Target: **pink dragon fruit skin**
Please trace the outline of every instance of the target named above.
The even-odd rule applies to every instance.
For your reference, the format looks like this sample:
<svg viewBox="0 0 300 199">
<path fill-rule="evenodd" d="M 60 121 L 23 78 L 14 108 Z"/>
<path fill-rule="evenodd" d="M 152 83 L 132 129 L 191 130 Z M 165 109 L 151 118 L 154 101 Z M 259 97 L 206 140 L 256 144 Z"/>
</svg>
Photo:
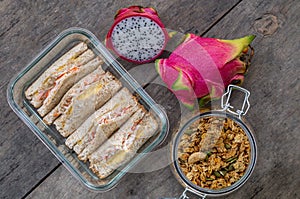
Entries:
<svg viewBox="0 0 300 199">
<path fill-rule="evenodd" d="M 237 82 L 242 83 L 244 79 L 244 74 L 246 71 L 246 63 L 240 60 L 240 57 L 245 51 L 255 37 L 253 34 L 239 39 L 231 40 L 224 40 L 212 38 L 205 38 L 197 36 L 193 34 L 188 34 L 186 38 L 172 53 L 167 59 L 160 59 L 156 60 L 156 70 L 162 79 L 168 87 L 184 105 L 191 109 L 194 107 L 195 101 L 198 98 L 206 99 L 207 98 L 216 98 L 221 96 L 228 85 L 233 82 Z"/>
</svg>

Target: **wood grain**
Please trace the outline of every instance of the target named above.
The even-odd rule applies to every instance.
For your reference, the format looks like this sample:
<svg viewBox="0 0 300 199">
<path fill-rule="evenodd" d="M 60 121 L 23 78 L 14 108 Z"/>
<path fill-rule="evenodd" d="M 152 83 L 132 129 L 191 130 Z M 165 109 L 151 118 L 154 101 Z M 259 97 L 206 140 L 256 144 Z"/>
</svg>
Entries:
<svg viewBox="0 0 300 199">
<path fill-rule="evenodd" d="M 127 0 L 119 2 L 115 1 L 99 1 L 95 0 L 83 1 L 60 1 L 56 0 L 52 1 L 28 1 L 4 0 L 0 2 L 0 15 L 1 19 L 0 24 L 0 96 L 1 109 L 0 114 L 0 122 L 2 129 L 0 136 L 0 158 L 1 162 L 0 167 L 0 198 L 18 198 L 26 196 L 50 175 L 60 164 L 48 150 L 22 122 L 17 117 L 9 107 L 6 101 L 6 90 L 9 80 L 24 67 L 51 41 L 62 31 L 70 27 L 75 26 L 85 28 L 93 32 L 99 39 L 103 41 L 107 32 L 113 21 L 113 17 L 116 11 L 120 8 L 132 5 L 132 1 Z M 138 0 L 133 4 L 156 7 L 167 28 L 179 30 L 183 32 L 190 30 L 199 33 L 205 32 L 237 3 L 239 0 L 228 0 L 220 2 L 214 1 L 199 1 L 191 0 L 183 2 L 178 0 L 170 2 L 161 0 L 154 1 Z M 123 181 L 125 185 L 120 185 L 123 190 L 122 194 L 126 192 L 131 196 L 142 197 L 135 187 L 136 183 L 144 183 L 137 181 L 133 183 L 134 179 L 139 178 L 141 174 L 135 174 L 134 178 L 130 176 L 126 177 Z M 69 198 L 69 194 L 62 189 L 60 193 L 59 189 L 57 192 L 49 191 L 45 197 L 49 198 L 64 197 Z M 169 169 L 165 169 L 156 174 L 157 179 L 161 175 L 168 178 L 173 182 L 174 186 L 180 187 L 171 176 Z M 78 186 L 75 179 L 71 177 L 67 184 L 61 183 L 58 188 L 63 186 L 68 189 L 74 184 L 74 190 Z M 140 81 L 147 82 L 154 78 L 155 71 L 149 72 L 150 75 L 145 78 L 140 78 Z M 145 174 L 148 182 L 152 181 L 152 175 Z M 63 168 L 59 168 L 66 176 L 70 176 Z M 150 193 L 152 189 L 145 189 L 144 195 Z M 91 193 L 83 189 L 82 195 Z M 131 189 L 127 189 L 127 183 L 128 179 L 130 184 Z M 125 63 L 125 67 L 130 68 L 130 64 Z M 35 196 L 39 198 L 39 193 L 38 189 Z M 59 176 L 54 172 L 54 179 Z M 111 191 L 110 196 L 116 194 Z M 162 184 L 164 179 L 160 179 Z"/>
<path fill-rule="evenodd" d="M 259 151 L 258 162 L 255 170 L 249 181 L 239 190 L 227 196 L 221 198 L 300 198 L 299 190 L 300 184 L 299 176 L 300 154 L 298 130 L 299 132 L 299 76 L 299 43 L 294 41 L 299 41 L 299 13 L 298 15 L 299 5 L 296 1 L 243 1 L 207 32 L 206 36 L 228 38 L 233 38 L 252 33 L 258 35 L 253 44 L 256 54 L 253 60 L 252 66 L 249 70 L 244 86 L 251 91 L 250 101 L 252 106 L 246 118 L 252 124 L 257 140 Z M 57 182 L 58 175 L 71 176 L 60 168 L 40 185 L 29 197 L 36 198 L 43 196 L 55 187 L 54 193 L 63 192 L 64 188 L 76 187 L 77 193 L 84 193 L 87 198 L 154 198 L 178 196 L 182 190 L 167 168 L 143 174 L 131 174 L 125 177 L 116 188 L 107 193 L 97 194 L 86 191 L 81 187 L 73 184 L 62 188 L 55 186 L 67 182 L 63 180 Z M 153 91 L 152 95 L 159 98 L 164 95 L 164 91 Z M 77 197 L 76 194 L 58 194 L 59 197 Z M 240 101 L 240 97 L 233 99 L 234 103 Z M 153 163 L 151 162 L 145 161 L 145 165 Z"/>
<path fill-rule="evenodd" d="M 300 5 L 298 1 L 289 0 L 289 1 L 278 0 L 276 1 L 243 1 L 239 5 L 208 32 L 207 36 L 216 36 L 226 38 L 232 38 L 236 36 L 243 36 L 250 33 L 257 35 L 253 43 L 255 50 L 255 54 L 252 65 L 249 69 L 244 85 L 251 93 L 250 101 L 251 107 L 249 112 L 246 117 L 251 124 L 254 130 L 258 145 L 259 154 L 256 168 L 248 183 L 245 184 L 241 190 L 225 198 L 300 198 L 300 179 L 296 176 L 300 176 L 299 165 L 300 167 L 300 145 L 299 128 L 300 120 L 299 93 L 300 85 L 299 76 L 300 72 L 299 68 L 300 62 L 298 58 L 300 56 L 299 49 L 299 42 L 294 42 L 300 40 L 300 32 L 299 11 Z"/>
<path fill-rule="evenodd" d="M 23 195 L 45 176 L 49 172 L 58 165 L 58 161 L 33 134 L 15 114 L 11 110 L 6 101 L 6 88 L 7 84 L 1 89 L 1 95 L 0 102 L 1 106 L 0 121 L 1 130 L 0 139 L 0 158 L 1 162 L 0 167 L 0 182 L 1 198 L 17 198 Z"/>
</svg>

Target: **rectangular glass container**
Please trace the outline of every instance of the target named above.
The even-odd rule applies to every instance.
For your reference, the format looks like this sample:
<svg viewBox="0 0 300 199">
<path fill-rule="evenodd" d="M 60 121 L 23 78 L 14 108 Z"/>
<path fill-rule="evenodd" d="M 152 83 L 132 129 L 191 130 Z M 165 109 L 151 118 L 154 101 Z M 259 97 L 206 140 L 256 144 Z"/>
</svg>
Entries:
<svg viewBox="0 0 300 199">
<path fill-rule="evenodd" d="M 154 101 L 134 79 L 115 59 L 94 35 L 87 30 L 79 28 L 70 28 L 63 32 L 53 41 L 27 66 L 10 81 L 7 91 L 7 99 L 9 104 L 13 110 L 20 118 L 47 147 L 77 179 L 90 189 L 98 191 L 106 191 L 114 187 L 127 172 L 149 152 L 161 143 L 168 133 L 169 125 L 167 117 L 164 111 L 160 109 Z M 57 59 L 79 42 L 86 42 L 96 55 L 101 57 L 105 63 L 102 67 L 105 71 L 109 71 L 121 81 L 124 87 L 127 87 L 145 108 L 152 113 L 159 125 L 157 132 L 141 147 L 136 155 L 125 165 L 118 169 L 112 174 L 105 179 L 101 179 L 90 170 L 87 164 L 79 160 L 73 150 L 71 150 L 64 144 L 66 139 L 60 135 L 54 126 L 49 126 L 43 122 L 37 111 L 28 101 L 25 97 L 25 90 Z"/>
</svg>

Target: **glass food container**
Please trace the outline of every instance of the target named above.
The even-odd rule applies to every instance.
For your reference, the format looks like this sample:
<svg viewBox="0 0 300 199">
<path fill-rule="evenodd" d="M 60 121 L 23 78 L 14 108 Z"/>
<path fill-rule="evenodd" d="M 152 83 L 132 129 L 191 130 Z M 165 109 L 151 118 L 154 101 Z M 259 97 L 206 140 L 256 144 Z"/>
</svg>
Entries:
<svg viewBox="0 0 300 199">
<path fill-rule="evenodd" d="M 203 199 L 207 196 L 212 196 L 212 197 L 225 195 L 230 193 L 236 190 L 242 186 L 249 178 L 253 171 L 257 160 L 257 148 L 252 129 L 250 127 L 242 116 L 246 114 L 250 106 L 248 99 L 250 94 L 250 92 L 240 87 L 233 85 L 228 85 L 228 91 L 221 97 L 221 104 L 222 110 L 205 112 L 195 116 L 191 119 L 183 126 L 179 132 L 174 135 L 171 146 L 172 169 L 174 174 L 178 180 L 183 186 L 185 190 L 180 197 L 180 199 L 188 199 L 188 192 L 193 193 Z M 229 186 L 225 186 L 221 188 L 213 189 L 205 187 L 204 188 L 192 182 L 193 178 L 192 174 L 189 178 L 188 174 L 185 175 L 180 165 L 181 160 L 178 154 L 179 154 L 180 143 L 185 133 L 191 134 L 187 131 L 190 126 L 200 121 L 208 121 L 204 119 L 211 118 L 211 117 L 223 120 L 225 119 L 229 119 L 236 123 L 244 132 L 249 141 L 250 149 L 250 153 L 248 165 L 244 171 L 243 175 L 235 182 Z M 233 89 L 243 92 L 245 95 L 244 101 L 241 110 L 235 110 L 229 103 L 231 94 Z M 229 173 L 228 166 L 224 172 L 224 173 L 220 172 L 216 173 L 212 172 L 214 179 L 219 179 L 219 177 L 222 177 L 221 174 L 226 174 L 225 172 Z M 202 157 L 201 161 L 208 161 L 208 159 L 203 159 L 209 157 L 209 152 Z M 228 160 L 231 162 L 236 161 L 236 159 L 232 158 Z M 210 178 L 206 178 L 205 181 L 214 180 Z M 231 170 L 235 168 L 232 165 Z M 226 160 L 224 164 L 228 164 Z M 189 158 L 187 162 L 191 161 Z M 206 139 L 204 137 L 202 140 Z M 218 139 L 221 135 L 219 135 Z"/>
<path fill-rule="evenodd" d="M 70 28 L 63 32 L 53 41 L 27 66 L 10 81 L 7 91 L 7 96 L 8 102 L 12 109 L 20 118 L 47 147 L 68 170 L 81 182 L 90 189 L 97 191 L 106 191 L 114 187 L 127 172 L 149 152 L 161 143 L 167 134 L 169 127 L 169 123 L 165 113 L 143 89 L 135 80 L 115 59 L 94 35 L 87 30 L 80 28 Z M 95 55 L 101 57 L 104 61 L 102 67 L 104 71 L 108 71 L 113 74 L 116 78 L 122 82 L 123 87 L 125 87 L 137 98 L 139 103 L 148 111 L 151 112 L 158 124 L 158 128 L 153 136 L 147 140 L 145 144 L 141 147 L 130 161 L 116 170 L 106 178 L 101 179 L 90 170 L 88 164 L 80 161 L 74 151 L 70 150 L 65 144 L 66 139 L 59 133 L 53 125 L 47 125 L 40 116 L 35 108 L 29 102 L 25 96 L 25 90 L 55 61 L 66 52 L 80 42 L 85 42 Z"/>
</svg>

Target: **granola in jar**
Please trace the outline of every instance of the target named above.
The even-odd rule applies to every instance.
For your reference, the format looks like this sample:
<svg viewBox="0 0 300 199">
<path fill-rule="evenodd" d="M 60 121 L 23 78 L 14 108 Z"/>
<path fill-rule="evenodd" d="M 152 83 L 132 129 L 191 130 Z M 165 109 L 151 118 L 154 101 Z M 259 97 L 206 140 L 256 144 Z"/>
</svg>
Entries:
<svg viewBox="0 0 300 199">
<path fill-rule="evenodd" d="M 227 118 L 212 116 L 207 116 L 197 120 L 188 127 L 182 136 L 178 146 L 178 161 L 180 168 L 186 177 L 193 183 L 203 188 L 212 189 L 220 189 L 228 187 L 232 185 L 240 179 L 245 173 L 250 162 L 250 142 L 244 130 L 235 122 L 231 119 Z"/>
</svg>

